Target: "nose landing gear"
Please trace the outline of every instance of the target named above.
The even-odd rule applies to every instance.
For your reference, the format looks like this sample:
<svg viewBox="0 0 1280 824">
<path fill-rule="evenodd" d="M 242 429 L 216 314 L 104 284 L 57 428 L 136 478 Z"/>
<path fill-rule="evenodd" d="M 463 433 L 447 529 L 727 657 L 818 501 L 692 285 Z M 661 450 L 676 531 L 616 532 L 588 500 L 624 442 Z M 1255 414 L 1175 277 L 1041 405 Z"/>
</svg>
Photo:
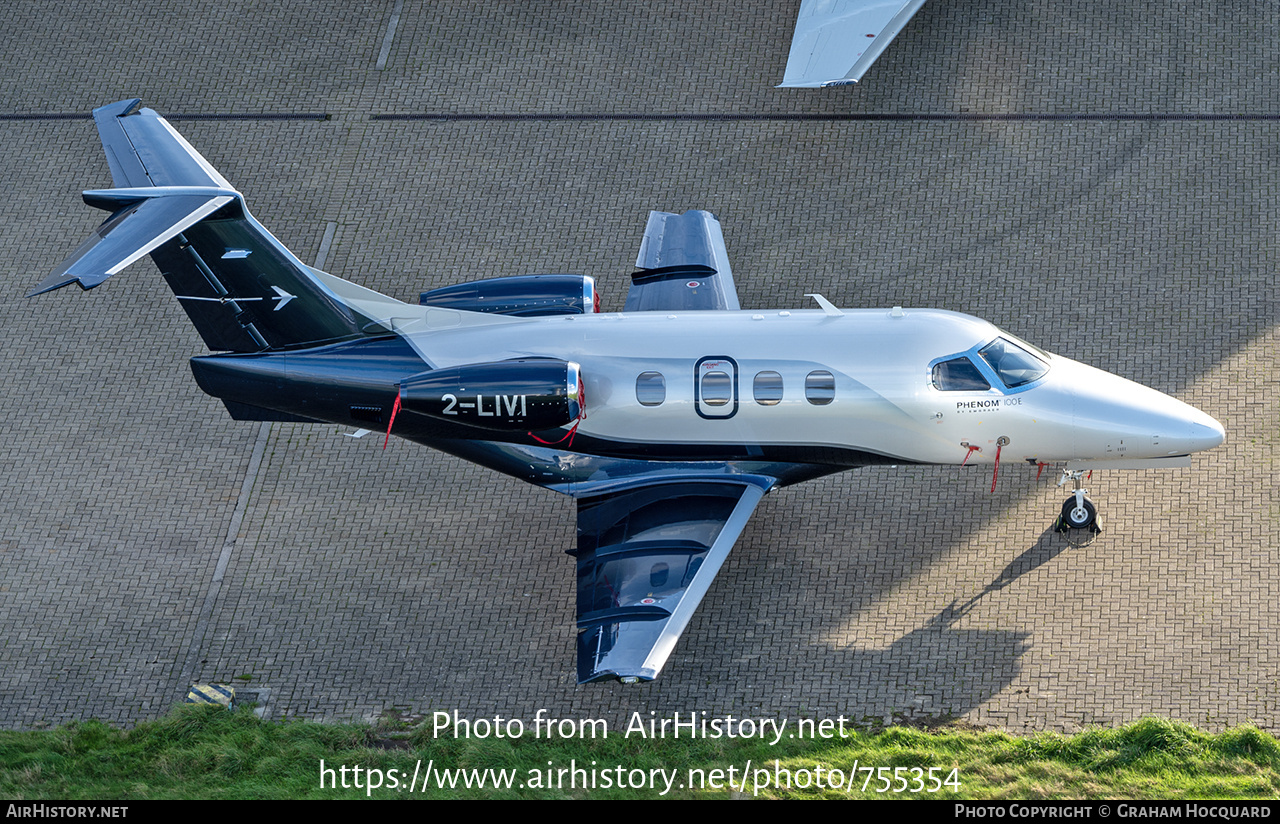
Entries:
<svg viewBox="0 0 1280 824">
<path fill-rule="evenodd" d="M 1086 490 L 1081 489 L 1065 501 L 1062 508 L 1059 521 L 1058 531 L 1064 531 L 1068 529 L 1089 529 L 1094 533 L 1100 532 L 1100 528 L 1097 524 L 1097 514 L 1095 505 L 1084 494 Z"/>
<path fill-rule="evenodd" d="M 1083 488 L 1084 470 L 1071 471 L 1064 468 L 1062 477 L 1058 485 L 1061 486 L 1069 480 L 1073 482 L 1073 494 L 1063 503 L 1060 514 L 1054 526 L 1056 532 L 1068 534 L 1068 541 L 1072 535 L 1083 531 L 1088 533 L 1090 540 L 1100 532 L 1096 507 L 1086 496 L 1087 490 Z"/>
</svg>

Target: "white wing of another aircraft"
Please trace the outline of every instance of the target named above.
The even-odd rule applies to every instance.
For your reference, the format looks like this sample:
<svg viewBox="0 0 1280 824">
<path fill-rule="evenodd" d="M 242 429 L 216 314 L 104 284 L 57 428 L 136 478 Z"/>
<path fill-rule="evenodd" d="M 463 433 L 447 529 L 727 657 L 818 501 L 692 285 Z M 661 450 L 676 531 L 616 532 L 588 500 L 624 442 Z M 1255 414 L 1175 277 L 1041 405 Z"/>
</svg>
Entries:
<svg viewBox="0 0 1280 824">
<path fill-rule="evenodd" d="M 782 87 L 822 87 L 856 83 L 923 4 L 924 0 L 802 0 Z"/>
</svg>

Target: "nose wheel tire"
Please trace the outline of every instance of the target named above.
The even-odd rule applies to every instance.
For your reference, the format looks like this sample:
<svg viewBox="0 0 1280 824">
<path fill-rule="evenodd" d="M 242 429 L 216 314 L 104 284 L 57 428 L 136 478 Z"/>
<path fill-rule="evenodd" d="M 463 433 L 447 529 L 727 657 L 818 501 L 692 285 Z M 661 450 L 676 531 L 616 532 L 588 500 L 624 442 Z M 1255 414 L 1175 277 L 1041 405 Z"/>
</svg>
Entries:
<svg viewBox="0 0 1280 824">
<path fill-rule="evenodd" d="M 1065 501 L 1062 507 L 1059 520 L 1059 531 L 1066 531 L 1066 529 L 1099 531 L 1097 527 L 1097 510 L 1093 503 L 1087 498 L 1078 499 L 1075 495 Z"/>
</svg>

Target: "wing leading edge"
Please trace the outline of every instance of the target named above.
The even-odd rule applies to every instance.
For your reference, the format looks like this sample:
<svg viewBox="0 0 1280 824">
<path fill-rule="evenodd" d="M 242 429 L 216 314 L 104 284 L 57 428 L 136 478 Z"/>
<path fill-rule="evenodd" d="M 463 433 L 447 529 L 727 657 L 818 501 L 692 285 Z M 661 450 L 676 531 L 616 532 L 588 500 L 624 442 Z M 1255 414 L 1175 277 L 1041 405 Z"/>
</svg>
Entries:
<svg viewBox="0 0 1280 824">
<path fill-rule="evenodd" d="M 775 479 L 761 476 L 721 476 L 642 481 L 578 499 L 577 595 L 579 684 L 612 678 L 628 682 L 653 680 L 657 676 L 754 510 Z"/>
<path fill-rule="evenodd" d="M 926 0 L 802 0 L 783 82 L 778 87 L 813 88 L 849 84 L 857 82 L 922 6 Z"/>
</svg>

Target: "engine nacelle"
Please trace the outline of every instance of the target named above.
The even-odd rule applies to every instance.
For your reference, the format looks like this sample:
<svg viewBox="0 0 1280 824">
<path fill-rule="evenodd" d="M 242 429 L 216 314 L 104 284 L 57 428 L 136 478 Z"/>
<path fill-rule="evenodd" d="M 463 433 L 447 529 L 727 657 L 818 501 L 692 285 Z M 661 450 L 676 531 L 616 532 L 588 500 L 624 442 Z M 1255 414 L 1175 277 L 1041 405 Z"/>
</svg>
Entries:
<svg viewBox="0 0 1280 824">
<path fill-rule="evenodd" d="M 531 359 L 474 364 L 436 370 L 409 378 L 400 384 L 400 401 L 403 409 L 454 423 L 505 431 L 537 431 L 553 429 L 570 424 L 582 417 L 585 411 L 579 364 L 549 359 Z"/>
<path fill-rule="evenodd" d="M 534 317 L 599 312 L 599 299 L 593 278 L 583 275 L 561 274 L 536 274 L 480 280 L 431 290 L 420 294 L 420 305 L 499 314 L 522 317 Z"/>
</svg>

